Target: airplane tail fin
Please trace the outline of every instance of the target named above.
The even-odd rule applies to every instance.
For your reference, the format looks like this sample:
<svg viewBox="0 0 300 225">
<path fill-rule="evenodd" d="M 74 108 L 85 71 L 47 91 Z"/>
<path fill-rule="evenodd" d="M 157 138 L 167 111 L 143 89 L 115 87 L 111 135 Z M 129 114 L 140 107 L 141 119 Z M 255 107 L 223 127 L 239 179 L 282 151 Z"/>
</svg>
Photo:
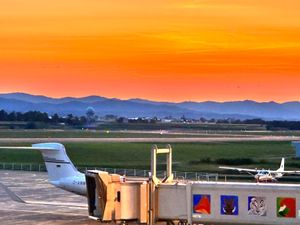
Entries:
<svg viewBox="0 0 300 225">
<path fill-rule="evenodd" d="M 47 170 L 50 183 L 54 183 L 62 178 L 64 178 L 70 176 L 75 176 L 79 174 L 79 171 L 75 168 L 73 164 L 67 155 L 65 149 L 64 145 L 63 145 L 59 143 L 40 143 L 38 144 L 33 144 L 32 147 L 0 147 L 0 148 L 5 149 L 24 149 L 39 150 L 42 154 Z"/>
<path fill-rule="evenodd" d="M 284 169 L 285 163 L 285 158 L 282 158 L 280 166 L 278 170 L 276 171 L 281 172 L 283 172 L 285 168 Z"/>
<path fill-rule="evenodd" d="M 78 175 L 78 171 L 73 164 L 67 155 L 66 152 L 64 145 L 63 145 L 59 143 L 40 143 L 38 144 L 33 144 L 32 147 L 36 148 L 40 148 L 48 173 L 48 174 L 50 181 L 55 181 L 65 177 L 74 176 Z"/>
</svg>

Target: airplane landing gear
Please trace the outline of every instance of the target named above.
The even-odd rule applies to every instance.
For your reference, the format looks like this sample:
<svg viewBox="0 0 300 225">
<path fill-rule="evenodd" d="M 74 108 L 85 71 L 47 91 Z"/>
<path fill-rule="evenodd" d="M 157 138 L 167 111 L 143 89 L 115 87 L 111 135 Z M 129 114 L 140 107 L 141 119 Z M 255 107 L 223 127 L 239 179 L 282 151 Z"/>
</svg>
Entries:
<svg viewBox="0 0 300 225">
<path fill-rule="evenodd" d="M 127 225 L 126 221 L 122 221 L 118 224 L 121 225 Z"/>
<path fill-rule="evenodd" d="M 187 220 L 180 220 L 178 223 L 178 225 L 188 225 L 188 224 Z"/>
</svg>

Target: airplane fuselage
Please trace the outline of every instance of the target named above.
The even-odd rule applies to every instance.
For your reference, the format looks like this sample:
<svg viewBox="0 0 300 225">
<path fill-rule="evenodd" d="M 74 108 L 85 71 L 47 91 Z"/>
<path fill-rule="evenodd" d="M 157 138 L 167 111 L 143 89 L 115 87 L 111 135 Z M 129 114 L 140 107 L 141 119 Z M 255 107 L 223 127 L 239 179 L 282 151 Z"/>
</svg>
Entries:
<svg viewBox="0 0 300 225">
<path fill-rule="evenodd" d="M 275 182 L 276 180 L 276 178 L 271 175 L 267 175 L 257 176 L 256 174 L 255 179 L 259 182 Z"/>
<path fill-rule="evenodd" d="M 278 178 L 280 178 L 284 175 L 280 173 L 281 174 L 275 174 L 277 175 L 270 173 L 272 172 L 265 172 L 263 173 L 259 173 L 255 175 L 255 179 L 259 182 L 276 182 Z"/>
<path fill-rule="evenodd" d="M 86 190 L 86 184 L 85 175 L 82 173 L 80 173 L 76 176 L 67 177 L 54 181 L 49 181 L 51 184 L 57 187 L 65 190 L 79 195 L 86 196 L 87 191 Z"/>
</svg>

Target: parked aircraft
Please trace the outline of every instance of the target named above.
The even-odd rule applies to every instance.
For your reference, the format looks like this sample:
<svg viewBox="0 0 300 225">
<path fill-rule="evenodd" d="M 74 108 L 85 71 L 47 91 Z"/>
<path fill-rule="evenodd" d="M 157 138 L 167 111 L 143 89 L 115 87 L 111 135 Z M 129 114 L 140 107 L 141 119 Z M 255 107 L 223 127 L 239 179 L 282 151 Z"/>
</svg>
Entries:
<svg viewBox="0 0 300 225">
<path fill-rule="evenodd" d="M 0 147 L 0 149 L 14 149 L 27 150 L 25 149 L 34 150 L 39 150 L 42 154 L 48 172 L 49 182 L 53 185 L 57 187 L 76 194 L 85 196 L 87 194 L 86 187 L 85 174 L 78 171 L 73 164 L 67 155 L 64 145 L 57 143 L 40 143 L 38 144 L 33 144 L 32 147 Z M 275 181 L 280 178 L 285 174 L 300 174 L 300 171 L 285 171 L 284 168 L 284 158 L 283 158 L 279 169 L 275 171 L 271 170 L 257 169 L 248 169 L 229 167 L 219 167 L 223 169 L 236 170 L 240 172 L 245 172 L 249 173 L 254 176 L 257 181 L 262 182 Z M 120 178 L 124 181 L 124 176 Z"/>
<path fill-rule="evenodd" d="M 0 149 L 18 149 L 23 150 L 28 149 L 35 150 L 39 150 L 42 154 L 48 172 L 49 182 L 53 185 L 57 187 L 76 194 L 85 196 L 87 192 L 86 187 L 85 174 L 78 171 L 73 164 L 67 155 L 65 149 L 64 145 L 57 143 L 41 143 L 37 144 L 33 144 L 32 147 L 0 147 Z"/>
<path fill-rule="evenodd" d="M 222 167 L 224 166 L 219 167 L 220 169 L 233 170 L 240 172 L 244 172 L 249 173 L 252 177 L 253 175 L 257 182 L 273 182 L 282 177 L 286 174 L 300 174 L 300 171 L 285 171 L 284 168 L 285 164 L 285 160 L 286 159 L 282 158 L 280 166 L 278 170 L 274 170 L 258 169 L 236 168 L 238 167 Z"/>
</svg>

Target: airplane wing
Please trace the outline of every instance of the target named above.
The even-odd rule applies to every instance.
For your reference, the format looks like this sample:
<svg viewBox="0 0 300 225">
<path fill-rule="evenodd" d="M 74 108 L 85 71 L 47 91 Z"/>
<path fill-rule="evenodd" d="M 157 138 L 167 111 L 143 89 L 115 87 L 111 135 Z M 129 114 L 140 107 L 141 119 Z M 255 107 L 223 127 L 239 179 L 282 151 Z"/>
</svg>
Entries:
<svg viewBox="0 0 300 225">
<path fill-rule="evenodd" d="M 25 149 L 30 150 L 48 150 L 55 151 L 59 151 L 58 149 L 51 147 L 15 147 L 7 146 L 9 147 L 1 146 L 0 149 L 6 149 L 21 150 L 27 150 Z"/>
<path fill-rule="evenodd" d="M 271 169 L 270 173 L 276 174 L 280 173 L 283 174 L 299 174 L 300 176 L 300 171 L 272 171 Z"/>
<path fill-rule="evenodd" d="M 218 168 L 222 169 L 231 170 L 235 170 L 241 172 L 251 172 L 249 173 L 253 172 L 254 173 L 259 171 L 256 169 L 247 169 L 243 168 L 231 167 L 222 167 L 222 166 Z"/>
</svg>

